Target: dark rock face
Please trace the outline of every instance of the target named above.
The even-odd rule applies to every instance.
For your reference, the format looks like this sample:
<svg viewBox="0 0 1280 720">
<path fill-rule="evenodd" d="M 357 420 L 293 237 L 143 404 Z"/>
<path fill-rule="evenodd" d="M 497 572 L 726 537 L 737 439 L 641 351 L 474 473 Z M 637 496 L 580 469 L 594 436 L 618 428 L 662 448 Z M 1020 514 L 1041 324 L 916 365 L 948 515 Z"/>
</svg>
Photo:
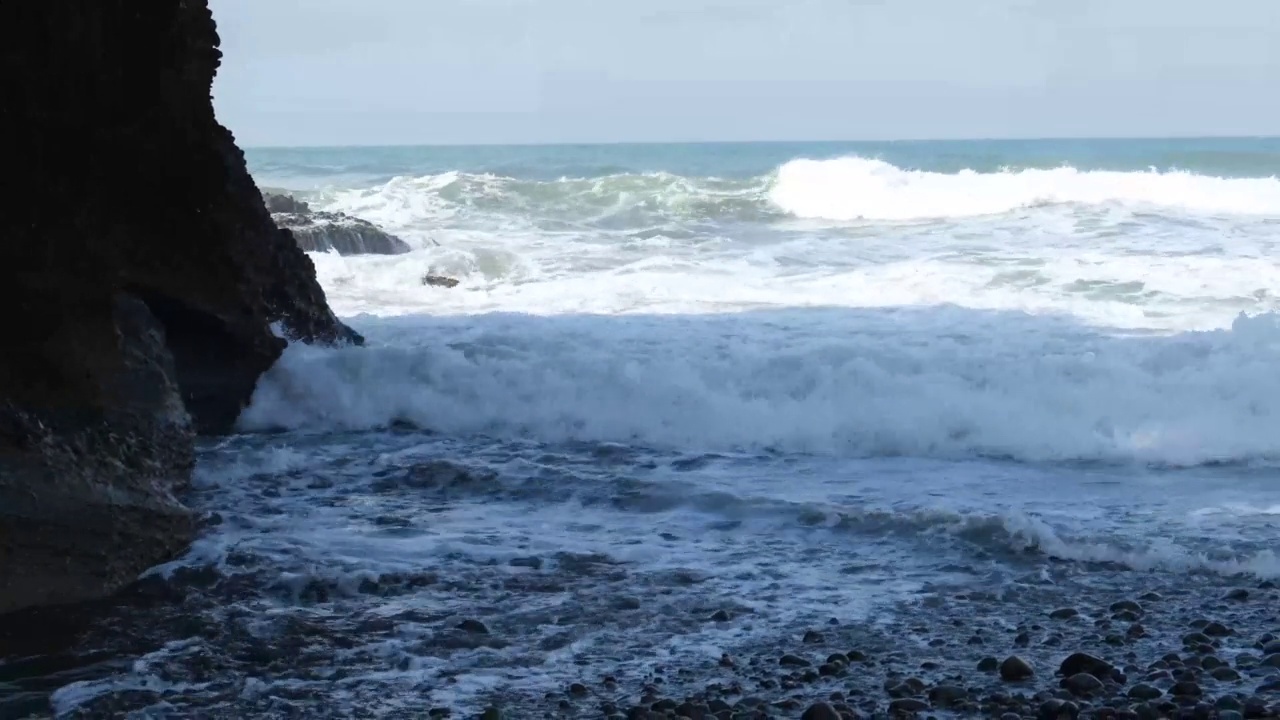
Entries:
<svg viewBox="0 0 1280 720">
<path fill-rule="evenodd" d="M 291 232 L 299 247 L 305 252 L 324 251 L 335 251 L 342 255 L 367 254 L 398 254 L 410 251 L 410 246 L 402 240 L 381 230 L 371 223 L 342 213 L 315 211 L 305 202 L 287 195 L 264 193 L 264 201 L 276 225 Z"/>
<path fill-rule="evenodd" d="M 287 232 L 275 228 L 231 135 L 214 117 L 209 90 L 221 56 L 215 26 L 205 0 L 65 2 L 0 3 L 0 77 L 7 94 L 0 112 L 11 140 L 9 167 L 22 169 L 0 217 L 0 307 L 5 308 L 4 351 L 0 355 L 0 613 L 36 604 L 78 601 L 110 593 L 142 570 L 179 553 L 195 533 L 191 514 L 173 496 L 189 479 L 195 432 L 226 432 L 249 400 L 259 375 L 274 363 L 287 343 L 271 330 L 274 323 L 288 339 L 328 343 L 361 342 L 329 309 L 310 262 Z"/>
</svg>

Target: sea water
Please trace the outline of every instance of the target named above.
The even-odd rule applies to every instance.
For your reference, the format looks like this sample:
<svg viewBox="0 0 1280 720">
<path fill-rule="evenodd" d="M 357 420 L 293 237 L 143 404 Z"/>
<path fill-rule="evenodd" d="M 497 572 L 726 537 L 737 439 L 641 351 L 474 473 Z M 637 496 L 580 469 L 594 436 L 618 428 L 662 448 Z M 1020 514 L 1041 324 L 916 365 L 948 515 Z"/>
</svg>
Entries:
<svg viewBox="0 0 1280 720">
<path fill-rule="evenodd" d="M 323 660 L 271 672 L 230 672 L 240 703 L 291 687 L 332 709 L 466 703 L 498 689 L 539 697 L 589 667 L 611 672 L 716 658 L 738 646 L 823 621 L 881 623 L 923 588 L 997 588 L 1056 572 L 1052 582 L 1123 587 L 1138 577 L 1280 577 L 1280 139 L 1237 139 L 274 149 L 246 152 L 258 185 L 372 221 L 415 247 L 397 256 L 311 255 L 332 307 L 369 341 L 364 349 L 293 346 L 261 382 L 236 436 L 203 448 L 194 505 L 219 517 L 186 558 L 155 572 L 205 565 L 248 580 L 213 608 L 254 638 L 278 637 L 290 623 L 308 622 L 349 638 Z M 60 708 L 140 682 L 201 689 L 188 673 L 168 680 L 154 669 L 214 640 L 177 639 L 127 672 L 59 691 Z M 463 618 L 486 623 L 485 639 L 448 639 Z M 726 608 L 751 622 L 706 622 L 707 614 Z M 455 288 L 422 285 L 428 272 L 458 278 Z"/>
</svg>

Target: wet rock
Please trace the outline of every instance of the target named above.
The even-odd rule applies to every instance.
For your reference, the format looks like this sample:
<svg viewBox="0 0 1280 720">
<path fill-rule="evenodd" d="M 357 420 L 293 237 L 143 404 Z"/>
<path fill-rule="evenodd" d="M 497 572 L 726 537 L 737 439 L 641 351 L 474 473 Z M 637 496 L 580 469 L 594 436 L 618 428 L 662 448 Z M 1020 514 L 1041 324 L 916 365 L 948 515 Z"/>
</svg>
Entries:
<svg viewBox="0 0 1280 720">
<path fill-rule="evenodd" d="M 1211 670 L 1209 674 L 1215 679 L 1222 682 L 1233 682 L 1241 679 L 1240 673 L 1228 666 L 1220 666 Z"/>
<path fill-rule="evenodd" d="M 503 720 L 503 715 L 499 709 L 495 707 L 487 707 L 482 713 L 479 720 Z"/>
<path fill-rule="evenodd" d="M 824 702 L 820 702 L 812 705 L 802 714 L 801 720 L 842 720 L 841 715 L 832 705 Z"/>
<path fill-rule="evenodd" d="M 459 630 L 470 633 L 487 635 L 490 631 L 484 623 L 478 620 L 472 619 L 465 619 L 456 626 Z"/>
<path fill-rule="evenodd" d="M 934 706 L 942 708 L 950 707 L 958 704 L 968 699 L 969 693 L 965 688 L 953 685 L 939 685 L 929 690 L 928 696 L 930 703 Z"/>
<path fill-rule="evenodd" d="M 997 658 L 988 656 L 979 661 L 977 668 L 980 672 L 992 673 L 997 672 L 1000 666 L 1000 662 Z"/>
<path fill-rule="evenodd" d="M 399 254 L 409 252 L 411 247 L 402 240 L 380 229 L 367 221 L 338 212 L 315 211 L 305 202 L 287 195 L 267 192 L 262 197 L 276 226 L 291 233 L 299 248 L 307 252 L 321 252 L 334 251 L 341 255 L 374 254 Z"/>
<path fill-rule="evenodd" d="M 809 667 L 813 664 L 805 659 L 793 654 L 784 654 L 779 660 L 779 665 L 786 667 Z"/>
<path fill-rule="evenodd" d="M 1213 637 L 1225 637 L 1234 633 L 1231 629 L 1219 622 L 1209 622 L 1200 630 L 1206 635 Z"/>
<path fill-rule="evenodd" d="M 725 609 L 721 609 L 714 612 L 709 618 L 710 621 L 715 622 L 727 622 L 731 620 L 730 614 Z"/>
<path fill-rule="evenodd" d="M 1280 669 L 1280 653 L 1273 653 L 1266 656 L 1259 662 L 1257 664 L 1263 667 L 1267 667 Z"/>
<path fill-rule="evenodd" d="M 1203 695 L 1203 691 L 1196 682 L 1187 680 L 1180 680 L 1173 685 L 1169 691 L 1170 695 L 1182 697 L 1199 697 Z"/>
<path fill-rule="evenodd" d="M 1215 707 L 1220 710 L 1241 710 L 1243 707 L 1243 703 L 1232 695 L 1224 695 L 1217 700 L 1214 704 Z"/>
<path fill-rule="evenodd" d="M 422 276 L 421 280 L 421 284 L 425 286 L 452 288 L 460 284 L 458 279 L 446 276 L 428 273 Z"/>
<path fill-rule="evenodd" d="M 820 644 L 824 642 L 824 636 L 819 632 L 813 630 L 805 631 L 802 641 L 806 644 Z"/>
<path fill-rule="evenodd" d="M 544 562 L 541 558 L 534 556 L 522 557 L 513 558 L 509 561 L 509 565 L 513 567 L 522 567 L 537 570 L 542 568 Z"/>
<path fill-rule="evenodd" d="M 1093 675 L 1085 672 L 1079 672 L 1063 679 L 1060 685 L 1075 695 L 1082 696 L 1092 695 L 1100 691 L 1104 688 L 1103 682 Z"/>
<path fill-rule="evenodd" d="M 1269 717 L 1267 704 L 1264 699 L 1257 697 L 1251 697 L 1244 701 L 1243 715 L 1247 718 L 1260 718 Z"/>
<path fill-rule="evenodd" d="M 1113 679 L 1117 671 L 1111 663 L 1090 654 L 1077 652 L 1071 655 L 1062 661 L 1059 668 L 1059 673 L 1066 678 L 1082 673 L 1091 675 L 1101 680 Z"/>
<path fill-rule="evenodd" d="M 926 711 L 930 709 L 930 705 L 926 702 L 917 698 L 900 698 L 893 700 L 889 703 L 889 709 L 890 713 L 901 714 L 911 714 Z"/>
<path fill-rule="evenodd" d="M 1026 680 L 1034 676 L 1034 670 L 1028 662 L 1017 656 L 1010 656 L 1001 663 L 999 670 L 1001 678 L 1008 682 L 1017 682 Z"/>
<path fill-rule="evenodd" d="M 1109 609 L 1112 613 L 1129 612 L 1140 614 L 1143 612 L 1142 606 L 1135 601 L 1126 599 L 1115 602 L 1110 605 Z"/>
<path fill-rule="evenodd" d="M 1226 600 L 1241 602 L 1249 600 L 1249 591 L 1244 588 L 1237 588 L 1228 592 L 1223 598 Z"/>
<path fill-rule="evenodd" d="M 1057 620 L 1066 620 L 1075 618 L 1079 616 L 1079 612 L 1073 608 L 1060 608 L 1049 613 L 1049 618 Z"/>
<path fill-rule="evenodd" d="M 1079 714 L 1079 708 L 1073 703 L 1059 699 L 1049 699 L 1041 703 L 1037 710 L 1036 716 L 1040 720 L 1074 720 Z"/>
<path fill-rule="evenodd" d="M 1162 697 L 1164 692 L 1153 686 L 1146 684 L 1138 684 L 1129 689 L 1127 696 L 1133 699 L 1143 701 L 1150 701 Z"/>
</svg>

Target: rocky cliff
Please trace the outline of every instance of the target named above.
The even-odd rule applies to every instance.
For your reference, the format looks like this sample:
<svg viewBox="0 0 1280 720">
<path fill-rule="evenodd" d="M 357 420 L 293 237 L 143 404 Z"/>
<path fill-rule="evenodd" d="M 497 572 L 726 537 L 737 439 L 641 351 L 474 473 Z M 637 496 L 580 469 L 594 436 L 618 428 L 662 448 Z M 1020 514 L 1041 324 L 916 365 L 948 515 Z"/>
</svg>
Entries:
<svg viewBox="0 0 1280 720">
<path fill-rule="evenodd" d="M 0 3 L 0 115 L 7 139 L 5 209 L 0 215 L 0 309 L 4 310 L 3 350 L 0 354 L 0 610 L 101 596 L 183 549 L 192 537 L 194 523 L 175 495 L 190 478 L 194 434 L 226 432 L 250 397 L 257 379 L 279 356 L 288 339 L 328 343 L 360 342 L 330 311 L 311 264 L 288 233 L 275 227 L 231 134 L 216 122 L 209 93 L 220 58 L 219 40 L 206 0 L 47 0 Z"/>
</svg>

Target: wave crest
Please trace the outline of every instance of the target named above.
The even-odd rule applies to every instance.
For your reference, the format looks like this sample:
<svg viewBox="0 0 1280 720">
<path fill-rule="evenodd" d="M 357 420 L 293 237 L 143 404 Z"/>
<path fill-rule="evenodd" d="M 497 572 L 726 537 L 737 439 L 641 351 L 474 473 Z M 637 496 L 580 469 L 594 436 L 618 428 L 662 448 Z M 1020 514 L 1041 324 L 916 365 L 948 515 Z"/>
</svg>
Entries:
<svg viewBox="0 0 1280 720">
<path fill-rule="evenodd" d="M 968 170 L 952 174 L 902 169 L 884 161 L 853 156 L 826 160 L 796 159 L 779 168 L 768 197 L 779 208 L 797 217 L 840 221 L 863 220 L 889 220 L 894 221 L 991 215 L 1047 205 L 1072 204 L 1099 205 L 1116 204 L 1193 212 L 1254 215 L 1280 213 L 1280 178 L 1218 178 L 1182 171 L 1121 172 L 1070 168 L 1009 170 L 987 174 Z"/>
<path fill-rule="evenodd" d="M 693 450 L 763 449 L 848 456 L 997 457 L 1029 461 L 1139 462 L 1173 466 L 1280 460 L 1280 319 L 1274 315 L 1240 319 L 1231 330 L 1158 337 L 1112 337 L 1018 313 L 987 314 L 953 308 L 914 310 L 779 311 L 720 316 L 492 316 L 371 320 L 360 326 L 373 346 L 356 351 L 292 347 L 262 382 L 242 421 L 245 428 L 366 429 L 403 421 L 449 433 L 528 437 L 543 441 L 604 441 Z M 421 338 L 424 346 L 392 345 L 406 336 Z"/>
</svg>

